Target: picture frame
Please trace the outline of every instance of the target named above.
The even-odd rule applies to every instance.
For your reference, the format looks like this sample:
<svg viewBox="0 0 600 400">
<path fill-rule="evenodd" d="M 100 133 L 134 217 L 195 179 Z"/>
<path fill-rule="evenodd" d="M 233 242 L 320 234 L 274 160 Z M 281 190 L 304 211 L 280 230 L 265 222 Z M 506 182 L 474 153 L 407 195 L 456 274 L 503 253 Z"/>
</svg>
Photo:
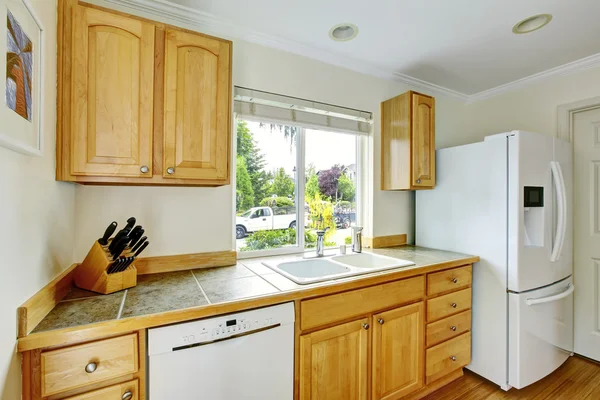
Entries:
<svg viewBox="0 0 600 400">
<path fill-rule="evenodd" d="M 0 72 L 3 76 L 0 80 L 0 146 L 5 147 L 23 154 L 33 156 L 43 156 L 42 118 L 43 100 L 42 94 L 43 82 L 44 50 L 43 46 L 44 30 L 40 20 L 36 15 L 28 0 L 0 0 L 0 13 L 2 28 L 0 32 Z"/>
</svg>

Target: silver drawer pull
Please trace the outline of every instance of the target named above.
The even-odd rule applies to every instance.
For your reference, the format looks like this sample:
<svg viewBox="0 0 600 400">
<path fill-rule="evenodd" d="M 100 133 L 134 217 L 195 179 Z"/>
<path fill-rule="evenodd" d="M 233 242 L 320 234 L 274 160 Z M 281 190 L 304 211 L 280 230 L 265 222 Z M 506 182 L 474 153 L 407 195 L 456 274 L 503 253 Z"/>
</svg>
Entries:
<svg viewBox="0 0 600 400">
<path fill-rule="evenodd" d="M 85 370 L 88 373 L 92 373 L 96 371 L 97 369 L 97 363 L 93 362 L 91 362 L 86 365 Z"/>
<path fill-rule="evenodd" d="M 145 166 L 141 166 L 140 171 L 145 174 L 146 173 L 150 172 L 149 171 L 149 167 L 144 165 Z"/>
<path fill-rule="evenodd" d="M 452 308 L 456 308 L 457 306 L 457 304 L 456 303 L 452 303 L 451 306 Z"/>
<path fill-rule="evenodd" d="M 450 360 L 454 362 L 454 360 L 455 362 L 457 358 L 455 357 L 457 356 L 450 356 Z"/>
<path fill-rule="evenodd" d="M 131 400 L 133 398 L 133 394 L 132 392 L 128 390 L 122 396 L 122 400 Z"/>
<path fill-rule="evenodd" d="M 453 278 L 452 281 L 454 284 L 458 283 L 458 279 L 457 278 Z"/>
<path fill-rule="evenodd" d="M 457 327 L 456 326 L 452 326 L 449 328 L 453 331 L 456 331 Z"/>
<path fill-rule="evenodd" d="M 167 173 L 170 175 L 174 174 L 175 170 L 173 167 L 169 167 L 168 169 L 167 167 Z"/>
</svg>

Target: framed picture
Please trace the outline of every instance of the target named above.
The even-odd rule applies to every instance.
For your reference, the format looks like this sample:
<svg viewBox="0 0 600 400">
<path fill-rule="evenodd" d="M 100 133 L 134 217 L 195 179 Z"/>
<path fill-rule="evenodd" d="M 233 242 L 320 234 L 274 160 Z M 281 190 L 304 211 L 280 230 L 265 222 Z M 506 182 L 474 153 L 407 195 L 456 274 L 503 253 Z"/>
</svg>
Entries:
<svg viewBox="0 0 600 400">
<path fill-rule="evenodd" d="M 0 71 L 1 77 L 0 82 L 0 145 L 25 154 L 42 156 L 41 111 L 41 101 L 42 75 L 43 61 L 42 40 L 43 30 L 39 20 L 35 15 L 27 0 L 0 0 L 0 27 Z"/>
</svg>

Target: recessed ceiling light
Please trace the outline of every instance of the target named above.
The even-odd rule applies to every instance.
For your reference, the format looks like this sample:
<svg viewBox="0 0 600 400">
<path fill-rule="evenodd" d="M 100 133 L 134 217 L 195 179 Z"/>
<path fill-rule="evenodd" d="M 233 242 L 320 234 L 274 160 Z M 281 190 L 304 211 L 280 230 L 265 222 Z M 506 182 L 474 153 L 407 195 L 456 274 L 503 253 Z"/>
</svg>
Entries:
<svg viewBox="0 0 600 400">
<path fill-rule="evenodd" d="M 524 34 L 532 32 L 542 28 L 548 24 L 552 19 L 552 14 L 540 14 L 525 19 L 516 24 L 513 28 L 513 33 L 518 34 Z"/>
<path fill-rule="evenodd" d="M 358 28 L 355 24 L 343 23 L 333 26 L 329 32 L 330 38 L 336 41 L 348 41 L 354 39 L 358 34 Z"/>
</svg>

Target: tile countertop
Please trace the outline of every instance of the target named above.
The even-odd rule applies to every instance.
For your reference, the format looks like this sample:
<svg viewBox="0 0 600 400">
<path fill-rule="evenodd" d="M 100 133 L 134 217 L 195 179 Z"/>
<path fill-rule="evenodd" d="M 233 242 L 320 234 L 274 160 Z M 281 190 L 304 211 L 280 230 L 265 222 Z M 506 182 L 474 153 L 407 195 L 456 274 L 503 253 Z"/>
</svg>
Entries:
<svg viewBox="0 0 600 400">
<path fill-rule="evenodd" d="M 283 292 L 298 291 L 325 286 L 333 286 L 338 284 L 396 272 L 417 269 L 438 264 L 464 260 L 468 263 L 473 261 L 474 256 L 413 246 L 403 246 L 394 248 L 367 250 L 364 251 L 415 262 L 412 266 L 306 285 L 299 285 L 263 265 L 266 258 L 240 260 L 233 266 L 146 275 L 139 276 L 137 287 L 109 295 L 102 295 L 75 288 L 37 325 L 32 334 L 67 328 L 79 327 L 84 325 L 163 313 L 172 311 L 238 301 L 256 297 L 262 297 Z M 300 259 L 300 255 L 269 257 L 269 261 L 278 261 Z"/>
</svg>

